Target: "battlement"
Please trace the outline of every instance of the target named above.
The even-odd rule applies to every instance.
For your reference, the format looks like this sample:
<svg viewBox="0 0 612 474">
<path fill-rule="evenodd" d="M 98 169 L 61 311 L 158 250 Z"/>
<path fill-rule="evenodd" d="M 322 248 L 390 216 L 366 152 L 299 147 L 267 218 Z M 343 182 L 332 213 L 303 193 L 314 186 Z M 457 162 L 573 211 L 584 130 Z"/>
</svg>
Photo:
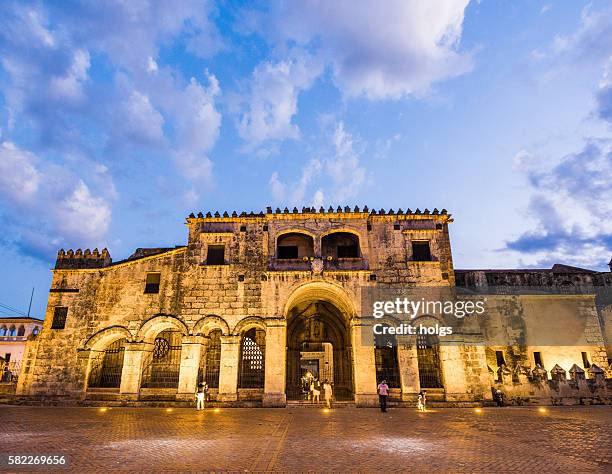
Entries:
<svg viewBox="0 0 612 474">
<path fill-rule="evenodd" d="M 64 249 L 60 249 L 58 252 L 55 267 L 55 269 L 84 269 L 101 268 L 109 266 L 112 262 L 112 259 L 107 249 L 105 248 L 100 252 L 96 247 L 92 250 L 88 249 L 83 250 L 81 249 L 64 251 Z"/>
<path fill-rule="evenodd" d="M 301 211 L 295 206 L 291 211 L 287 206 L 282 210 L 278 208 L 267 207 L 266 212 L 248 212 L 243 211 L 239 213 L 235 211 L 229 212 L 225 210 L 222 214 L 219 211 L 194 214 L 192 212 L 187 218 L 187 222 L 190 223 L 197 220 L 216 220 L 249 219 L 257 219 L 294 218 L 298 219 L 309 218 L 320 218 L 324 215 L 330 218 L 367 218 L 370 216 L 395 216 L 399 218 L 423 218 L 420 216 L 437 216 L 443 220 L 450 220 L 451 216 L 445 208 L 440 211 L 435 207 L 432 212 L 427 208 L 422 211 L 418 208 L 414 211 L 409 208 L 404 212 L 400 207 L 396 212 L 392 209 L 386 210 L 382 208 L 378 210 L 374 209 L 369 209 L 367 205 L 360 209 L 358 205 L 353 208 L 349 206 L 333 208 L 331 205 L 327 210 L 322 206 L 318 209 L 311 207 L 302 207 Z"/>
</svg>

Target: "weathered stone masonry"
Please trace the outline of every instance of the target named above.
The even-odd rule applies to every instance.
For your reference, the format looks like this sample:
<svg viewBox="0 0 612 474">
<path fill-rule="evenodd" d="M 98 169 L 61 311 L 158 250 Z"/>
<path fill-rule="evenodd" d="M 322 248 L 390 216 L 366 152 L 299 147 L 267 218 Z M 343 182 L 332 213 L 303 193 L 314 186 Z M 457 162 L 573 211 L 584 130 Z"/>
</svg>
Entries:
<svg viewBox="0 0 612 474">
<path fill-rule="evenodd" d="M 32 400 L 101 401 L 128 403 L 155 401 L 191 401 L 199 379 L 210 383 L 212 399 L 220 403 L 284 406 L 288 399 L 300 399 L 305 366 L 332 380 L 338 399 L 354 400 L 357 405 L 375 405 L 377 377 L 391 377 L 393 398 L 410 403 L 425 386 L 432 400 L 450 403 L 483 403 L 491 399 L 491 387 L 498 379 L 496 364 L 491 361 L 491 349 L 475 343 L 489 328 L 452 335 L 454 343 L 420 348 L 414 337 L 399 337 L 394 349 L 377 348 L 362 341 L 362 330 L 374 324 L 360 300 L 361 288 L 419 286 L 455 287 L 455 279 L 448 228 L 452 218 L 446 211 L 375 211 L 348 207 L 335 209 L 269 210 L 259 213 L 190 215 L 187 219 L 188 245 L 174 248 L 138 249 L 129 259 L 113 263 L 107 251 L 59 251 L 53 275 L 44 327 L 38 337 L 28 343 L 17 391 L 21 397 Z M 581 352 L 588 352 L 594 367 L 607 367 L 604 336 L 593 298 L 579 296 L 579 311 L 592 312 L 594 335 L 588 347 L 562 350 L 565 362 L 581 363 Z M 507 361 L 528 371 L 534 368 L 528 347 L 516 347 L 511 341 L 505 348 Z"/>
</svg>

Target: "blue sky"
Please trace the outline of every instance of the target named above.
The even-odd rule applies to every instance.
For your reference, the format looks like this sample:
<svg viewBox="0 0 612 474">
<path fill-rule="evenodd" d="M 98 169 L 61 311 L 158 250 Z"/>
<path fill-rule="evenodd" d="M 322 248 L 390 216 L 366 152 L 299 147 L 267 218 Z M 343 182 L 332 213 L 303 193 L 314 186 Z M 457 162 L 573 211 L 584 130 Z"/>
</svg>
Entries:
<svg viewBox="0 0 612 474">
<path fill-rule="evenodd" d="M 262 210 L 267 206 L 356 205 L 383 208 L 447 208 L 455 217 L 451 233 L 456 268 L 548 267 L 557 262 L 604 270 L 612 254 L 612 6 L 607 2 L 453 0 L 425 1 L 181 2 L 68 0 L 53 2 L 4 2 L 0 15 L 0 250 L 2 257 L 0 303 L 25 309 L 32 286 L 36 287 L 33 314 L 43 314 L 54 256 L 59 248 L 109 248 L 114 261 L 128 257 L 136 247 L 184 245 L 184 217 L 193 211 Z"/>
</svg>

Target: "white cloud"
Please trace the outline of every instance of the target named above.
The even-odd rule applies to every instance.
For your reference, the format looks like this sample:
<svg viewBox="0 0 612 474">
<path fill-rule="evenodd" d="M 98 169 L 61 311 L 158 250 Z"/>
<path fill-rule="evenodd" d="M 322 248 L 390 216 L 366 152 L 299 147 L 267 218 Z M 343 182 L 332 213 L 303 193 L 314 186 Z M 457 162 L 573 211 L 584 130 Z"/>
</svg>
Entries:
<svg viewBox="0 0 612 474">
<path fill-rule="evenodd" d="M 88 77 L 87 72 L 90 66 L 90 58 L 89 54 L 86 50 L 78 49 L 73 52 L 73 60 L 71 65 L 63 75 L 52 77 L 50 83 L 52 92 L 56 99 L 77 102 L 84 99 L 83 86 Z"/>
<path fill-rule="evenodd" d="M 301 91 L 310 87 L 313 81 L 321 73 L 321 68 L 312 59 L 302 55 L 294 55 L 294 57 L 284 61 L 274 62 L 266 61 L 259 64 L 253 72 L 245 100 L 241 107 L 240 117 L 237 127 L 239 135 L 247 142 L 249 151 L 266 141 L 271 140 L 296 139 L 300 135 L 298 127 L 292 121 L 298 110 L 298 96 Z"/>
<path fill-rule="evenodd" d="M 276 203 L 293 206 L 312 205 L 318 207 L 323 205 L 325 199 L 328 195 L 331 199 L 330 204 L 346 204 L 358 194 L 365 182 L 366 170 L 361 164 L 359 146 L 357 145 L 358 139 L 346 131 L 343 122 L 337 122 L 326 150 L 320 153 L 321 158 L 312 158 L 301 169 L 300 178 L 289 183 L 283 181 L 279 176 L 278 171 L 273 173 L 269 181 L 270 191 Z M 306 197 L 314 186 L 316 190 L 310 199 Z"/>
<path fill-rule="evenodd" d="M 0 146 L 0 192 L 5 198 L 19 202 L 26 202 L 35 194 L 40 185 L 41 177 L 34 165 L 35 159 L 34 155 L 26 151 L 21 150 L 10 142 L 3 142 Z"/>
<path fill-rule="evenodd" d="M 60 202 L 53 205 L 55 217 L 57 224 L 57 230 L 60 235 L 68 236 L 72 239 L 86 242 L 96 238 L 98 239 L 102 238 L 106 235 L 111 216 L 111 211 L 109 206 L 105 200 L 101 198 L 92 196 L 91 192 L 87 186 L 82 180 L 78 180 L 76 186 L 68 196 Z"/>
<path fill-rule="evenodd" d="M 3 240 L 19 247 L 24 254 L 47 260 L 51 259 L 58 246 L 100 246 L 104 244 L 111 218 L 111 209 L 109 200 L 100 192 L 96 194 L 88 185 L 69 168 L 56 165 L 42 160 L 31 152 L 22 149 L 11 143 L 5 142 L 0 145 L 0 198 L 3 210 L 0 220 L 4 232 Z M 103 186 L 113 189 L 111 180 L 105 179 Z M 95 170 L 100 172 L 104 174 L 106 170 Z"/>
<path fill-rule="evenodd" d="M 207 155 L 211 150 L 219 136 L 221 124 L 221 114 L 215 109 L 215 99 L 220 93 L 219 83 L 214 75 L 207 73 L 208 87 L 204 87 L 195 78 L 191 78 L 189 85 L 185 88 L 181 94 L 176 96 L 169 111 L 173 116 L 177 136 L 175 146 L 176 150 L 175 157 L 180 169 L 185 176 L 199 179 L 211 177 L 213 165 Z"/>
<path fill-rule="evenodd" d="M 122 116 L 121 124 L 118 128 L 122 135 L 122 139 L 127 137 L 138 143 L 156 143 L 161 141 L 164 135 L 163 130 L 164 120 L 162 116 L 153 106 L 150 101 L 148 96 L 134 90 L 127 99 L 121 108 Z"/>
<path fill-rule="evenodd" d="M 264 33 L 274 41 L 283 45 L 293 43 L 310 48 L 323 60 L 332 67 L 335 82 L 346 96 L 365 96 L 371 99 L 396 99 L 409 95 L 427 93 L 432 83 L 462 74 L 471 69 L 471 57 L 459 51 L 465 9 L 470 0 L 400 0 L 355 2 L 347 0 L 328 2 L 310 0 L 297 3 L 285 2 L 275 2 L 271 13 L 272 19 L 271 24 L 263 22 Z"/>
<path fill-rule="evenodd" d="M 355 139 L 351 134 L 346 132 L 343 122 L 339 122 L 336 126 L 333 136 L 332 141 L 334 152 L 333 156 L 326 161 L 326 169 L 334 183 L 332 195 L 336 203 L 343 203 L 356 196 L 365 181 L 365 168 L 361 166 L 359 153 L 355 148 Z"/>
<path fill-rule="evenodd" d="M 305 197 L 308 189 L 312 182 L 320 173 L 323 167 L 321 162 L 316 159 L 312 159 L 302 168 L 299 180 L 295 181 L 288 185 L 280 180 L 277 172 L 273 172 L 269 181 L 270 191 L 275 201 L 286 205 L 297 206 L 301 206 L 308 202 Z M 320 192 L 313 197 L 312 202 L 321 198 L 323 192 Z"/>
</svg>

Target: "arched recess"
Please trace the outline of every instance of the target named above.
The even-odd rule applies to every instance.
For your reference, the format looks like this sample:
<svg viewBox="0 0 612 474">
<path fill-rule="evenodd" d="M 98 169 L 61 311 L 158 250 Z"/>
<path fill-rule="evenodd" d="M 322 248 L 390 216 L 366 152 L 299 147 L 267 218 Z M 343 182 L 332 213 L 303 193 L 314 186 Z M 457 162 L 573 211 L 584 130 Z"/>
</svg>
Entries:
<svg viewBox="0 0 612 474">
<path fill-rule="evenodd" d="M 325 233 L 321 237 L 321 250 L 323 258 L 330 257 L 335 259 L 340 258 L 361 258 L 361 237 L 359 233 L 351 229 L 336 229 Z"/>
<path fill-rule="evenodd" d="M 244 325 L 241 333 L 238 384 L 238 389 L 263 389 L 265 382 L 265 354 L 266 336 L 265 329 L 261 327 L 258 322 L 254 321 Z"/>
<path fill-rule="evenodd" d="M 288 231 L 278 235 L 276 239 L 276 258 L 280 260 L 297 259 L 301 259 L 305 257 L 312 257 L 314 254 L 314 244 L 315 240 L 313 235 L 303 231 L 295 230 L 293 231 Z"/>
<path fill-rule="evenodd" d="M 417 351 L 417 357 L 419 373 L 420 388 L 443 388 L 440 358 L 439 339 L 437 335 L 433 334 L 421 334 L 417 333 L 416 339 Z M 415 319 L 413 324 L 418 327 L 420 326 L 427 327 L 434 327 L 439 321 L 436 317 L 429 315 L 424 315 Z"/>
<path fill-rule="evenodd" d="M 283 307 L 283 313 L 286 319 L 292 308 L 303 303 L 310 302 L 318 300 L 325 301 L 332 304 L 349 320 L 356 316 L 356 309 L 352 299 L 345 289 L 338 284 L 326 281 L 316 281 L 303 283 L 294 288 L 288 297 Z"/>
<path fill-rule="evenodd" d="M 122 326 L 112 326 L 98 332 L 88 339 L 85 344 L 84 348 L 91 351 L 89 359 L 87 381 L 88 388 L 119 388 L 121 383 L 121 378 L 123 366 L 126 342 L 132 340 L 132 334 L 128 329 Z"/>
<path fill-rule="evenodd" d="M 253 328 L 261 329 L 265 331 L 266 327 L 265 319 L 257 316 L 250 316 L 239 321 L 235 326 L 232 332 L 235 335 L 239 335 Z"/>
<path fill-rule="evenodd" d="M 353 396 L 352 361 L 352 352 L 350 328 L 350 320 L 355 316 L 355 309 L 347 293 L 340 287 L 328 282 L 318 281 L 304 284 L 296 288 L 288 298 L 284 309 L 287 322 L 287 364 L 286 393 L 288 399 L 303 399 L 307 396 L 309 384 L 316 378 L 322 383 L 326 379 L 332 384 L 335 398 L 339 400 L 350 400 Z"/>
<path fill-rule="evenodd" d="M 17 331 L 17 336 L 24 336 L 25 334 L 25 327 L 24 325 L 20 325 Z"/>
<path fill-rule="evenodd" d="M 375 367 L 377 384 L 384 380 L 390 388 L 401 388 L 399 365 L 398 346 L 398 337 L 395 335 L 383 330 L 383 328 L 396 327 L 398 326 L 382 322 L 377 329 L 374 336 L 375 354 Z"/>
<path fill-rule="evenodd" d="M 157 335 L 164 330 L 171 330 L 180 332 L 184 335 L 188 335 L 189 333 L 188 329 L 185 323 L 177 317 L 172 315 L 156 315 L 145 322 L 138 331 L 136 340 L 153 343 Z"/>
<path fill-rule="evenodd" d="M 215 315 L 207 315 L 196 322 L 192 332 L 193 335 L 208 335 L 211 331 L 216 330 L 220 330 L 223 335 L 227 335 L 230 334 L 229 326 L 227 322 L 222 317 Z"/>
<path fill-rule="evenodd" d="M 133 338 L 131 332 L 126 328 L 122 326 L 112 326 L 99 331 L 88 339 L 84 346 L 85 350 L 101 351 L 108 345 L 118 339 L 124 338 L 129 341 Z"/>
</svg>

